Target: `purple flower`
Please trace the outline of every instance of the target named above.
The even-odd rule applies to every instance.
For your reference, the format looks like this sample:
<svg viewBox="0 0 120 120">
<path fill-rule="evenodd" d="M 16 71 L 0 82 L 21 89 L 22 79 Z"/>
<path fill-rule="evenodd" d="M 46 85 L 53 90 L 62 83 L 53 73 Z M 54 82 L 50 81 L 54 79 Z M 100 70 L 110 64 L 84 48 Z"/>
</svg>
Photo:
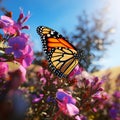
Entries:
<svg viewBox="0 0 120 120">
<path fill-rule="evenodd" d="M 14 59 L 18 62 L 20 63 L 25 67 L 29 66 L 32 62 L 34 58 L 33 55 L 33 51 L 30 45 L 27 44 L 27 42 L 29 38 L 29 36 L 25 34 L 22 33 L 20 36 L 18 36 L 10 38 L 8 42 L 9 48 L 6 48 L 5 52 L 7 53 L 5 54 L 12 54 L 14 55 Z"/>
<path fill-rule="evenodd" d="M 56 94 L 57 102 L 58 102 L 58 106 L 61 112 L 62 112 L 67 115 L 72 116 L 77 115 L 75 114 L 79 114 L 79 109 L 75 106 L 76 100 L 77 99 L 75 99 L 69 94 L 63 90 L 61 89 L 60 88 Z"/>
<path fill-rule="evenodd" d="M 56 94 L 56 98 L 61 101 L 65 101 L 67 98 L 67 103 L 70 103 L 75 104 L 76 103 L 76 99 L 75 99 L 69 94 L 62 89 L 58 89 L 58 92 Z"/>
<path fill-rule="evenodd" d="M 4 62 L 0 62 L 0 78 L 3 77 L 4 77 L 4 76 L 8 71 L 8 64 Z"/>
<path fill-rule="evenodd" d="M 10 47 L 8 48 L 6 48 L 5 52 L 8 54 L 14 54 L 15 59 L 16 58 L 20 58 L 23 54 L 22 50 L 25 48 L 26 44 L 26 39 L 24 39 L 23 37 L 19 36 L 16 36 L 18 37 L 13 37 L 9 39 L 8 44 Z"/>
</svg>

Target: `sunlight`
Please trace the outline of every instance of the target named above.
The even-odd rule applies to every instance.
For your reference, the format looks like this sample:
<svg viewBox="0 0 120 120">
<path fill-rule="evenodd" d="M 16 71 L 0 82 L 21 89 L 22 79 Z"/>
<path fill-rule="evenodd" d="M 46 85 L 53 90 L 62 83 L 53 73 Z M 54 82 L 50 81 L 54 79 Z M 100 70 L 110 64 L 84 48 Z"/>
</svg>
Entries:
<svg viewBox="0 0 120 120">
<path fill-rule="evenodd" d="M 116 24 L 117 25 L 120 27 L 120 0 L 110 0 L 109 10 L 109 14 L 110 16 L 114 23 L 115 21 Z"/>
</svg>

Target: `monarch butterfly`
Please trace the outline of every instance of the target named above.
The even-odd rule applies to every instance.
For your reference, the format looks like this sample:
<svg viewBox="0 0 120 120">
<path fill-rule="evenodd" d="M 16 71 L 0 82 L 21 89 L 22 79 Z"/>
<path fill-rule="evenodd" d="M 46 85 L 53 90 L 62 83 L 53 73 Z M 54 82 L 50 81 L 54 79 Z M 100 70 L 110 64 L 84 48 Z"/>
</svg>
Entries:
<svg viewBox="0 0 120 120">
<path fill-rule="evenodd" d="M 37 27 L 37 33 L 41 36 L 43 48 L 47 56 L 48 61 L 49 65 L 49 66 L 51 69 L 55 74 L 56 75 L 61 78 L 66 78 L 78 64 L 81 64 L 81 60 L 84 59 L 84 51 L 80 49 L 81 50 L 78 50 L 71 44 L 60 34 L 56 31 L 50 28 L 42 26 L 38 26 L 40 27 Z"/>
</svg>

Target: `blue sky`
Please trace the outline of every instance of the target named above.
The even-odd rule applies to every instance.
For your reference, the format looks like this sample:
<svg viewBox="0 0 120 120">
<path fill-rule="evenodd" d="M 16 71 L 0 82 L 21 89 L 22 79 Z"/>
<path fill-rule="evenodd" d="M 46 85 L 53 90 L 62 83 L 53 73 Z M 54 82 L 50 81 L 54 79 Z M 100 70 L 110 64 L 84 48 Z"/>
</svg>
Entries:
<svg viewBox="0 0 120 120">
<path fill-rule="evenodd" d="M 116 39 L 115 43 L 111 46 L 109 46 L 108 50 L 105 55 L 104 58 L 97 62 L 105 67 L 102 68 L 104 69 L 115 66 L 119 66 L 120 64 L 120 57 L 119 53 L 120 49 L 120 16 L 120 10 L 119 6 L 120 4 L 119 0 L 115 0 L 117 1 L 115 3 L 114 0 L 68 0 L 22 0 L 15 0 L 9 1 L 11 0 L 4 0 L 1 5 L 2 6 L 6 7 L 9 10 L 13 12 L 13 18 L 16 20 L 19 14 L 19 9 L 20 7 L 24 9 L 25 14 L 27 14 L 27 10 L 31 12 L 31 17 L 27 22 L 28 25 L 30 25 L 30 28 L 29 33 L 31 36 L 32 41 L 34 41 L 34 49 L 40 51 L 42 50 L 41 46 L 41 42 L 39 37 L 36 32 L 36 27 L 40 25 L 44 25 L 55 29 L 56 30 L 60 32 L 62 28 L 66 29 L 68 32 L 72 32 L 75 28 L 75 25 L 77 25 L 77 18 L 83 11 L 84 10 L 89 14 L 98 14 L 97 11 L 99 11 L 103 6 L 108 5 L 110 8 L 107 14 L 108 18 L 111 22 L 117 26 L 117 29 L 115 35 L 112 37 Z"/>
</svg>

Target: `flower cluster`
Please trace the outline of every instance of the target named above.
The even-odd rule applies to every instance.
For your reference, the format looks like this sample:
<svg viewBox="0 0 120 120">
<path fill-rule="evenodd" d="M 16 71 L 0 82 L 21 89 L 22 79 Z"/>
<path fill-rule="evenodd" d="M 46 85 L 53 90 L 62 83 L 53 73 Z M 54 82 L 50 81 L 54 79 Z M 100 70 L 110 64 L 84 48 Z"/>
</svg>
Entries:
<svg viewBox="0 0 120 120">
<path fill-rule="evenodd" d="M 5 34 L 14 35 L 20 35 L 21 34 L 21 30 L 24 29 L 29 29 L 29 26 L 23 26 L 23 23 L 27 21 L 29 19 L 30 15 L 30 14 L 29 12 L 27 16 L 24 16 L 23 10 L 21 8 L 20 10 L 20 14 L 17 20 L 17 21 L 12 20 L 11 18 L 5 15 L 3 16 L 1 16 L 0 23 L 0 28 L 3 29 L 3 30 Z"/>
<path fill-rule="evenodd" d="M 33 51 L 30 44 L 30 36 L 21 31 L 24 29 L 29 29 L 29 26 L 25 26 L 22 24 L 26 21 L 27 21 L 30 16 L 29 12 L 27 16 L 24 16 L 22 8 L 21 11 L 17 21 L 14 21 L 9 14 L 8 14 L 1 16 L 0 21 L 0 28 L 1 32 L 0 37 L 0 109 L 1 107 L 0 114 L 0 119 L 4 120 L 13 119 L 23 119 L 26 111 L 28 107 L 28 103 L 24 96 L 23 91 L 18 88 L 21 86 L 25 81 L 26 83 L 26 70 L 25 68 L 27 67 L 32 63 L 33 59 Z M 14 67 L 16 64 L 16 68 L 14 70 Z M 12 66 L 13 63 L 14 66 Z"/>
<path fill-rule="evenodd" d="M 87 120 L 87 116 L 88 116 L 89 119 L 89 114 L 87 115 L 85 111 L 94 113 L 93 114 L 97 112 L 103 108 L 104 106 L 103 107 L 104 102 L 108 99 L 108 95 L 107 94 L 103 89 L 101 85 L 102 85 L 103 80 L 98 79 L 98 77 L 93 76 L 89 74 L 81 68 L 78 65 L 70 75 L 68 79 L 58 79 L 46 69 L 42 68 L 44 67 L 37 68 L 37 70 L 34 75 L 30 76 L 31 72 L 29 75 L 30 81 L 28 81 L 27 86 L 29 86 L 24 89 L 28 89 L 25 91 L 29 91 L 29 95 L 31 99 L 32 104 L 28 111 L 27 116 L 27 117 L 31 117 L 34 116 L 34 118 L 38 119 L 42 119 L 47 118 L 57 120 L 61 119 L 72 120 Z M 103 106 L 102 108 L 100 107 Z"/>
<path fill-rule="evenodd" d="M 29 12 L 27 16 L 24 16 L 22 8 L 21 11 L 17 21 L 15 21 L 11 18 L 5 15 L 1 16 L 0 23 L 0 29 L 3 30 L 3 36 L 1 33 L 1 37 L 0 42 L 2 45 L 0 48 L 2 52 L 1 57 L 0 55 L 0 60 L 3 61 L 16 61 L 18 62 L 25 67 L 29 66 L 32 63 L 33 59 L 33 51 L 29 42 L 30 40 L 28 35 L 22 32 L 23 29 L 29 29 L 29 26 L 23 26 L 23 23 L 27 21 L 30 16 Z"/>
<path fill-rule="evenodd" d="M 107 93 L 103 91 L 102 84 L 102 80 L 99 80 L 98 77 L 92 76 L 82 69 L 80 67 L 78 70 L 78 65 L 74 70 L 73 72 L 75 76 L 75 78 L 69 80 L 70 84 L 72 83 L 72 86 L 69 87 L 69 91 L 74 97 L 74 102 L 70 102 L 70 98 L 71 100 L 73 99 L 71 95 L 68 95 L 65 91 L 61 91 L 61 90 L 57 92 L 57 100 L 59 108 L 63 113 L 69 116 L 75 117 L 75 119 L 85 119 L 85 117 L 83 117 L 84 113 L 87 111 L 97 112 L 100 108 L 100 104 L 101 106 L 108 98 L 108 97 Z M 71 75 L 70 78 L 72 77 Z"/>
</svg>

